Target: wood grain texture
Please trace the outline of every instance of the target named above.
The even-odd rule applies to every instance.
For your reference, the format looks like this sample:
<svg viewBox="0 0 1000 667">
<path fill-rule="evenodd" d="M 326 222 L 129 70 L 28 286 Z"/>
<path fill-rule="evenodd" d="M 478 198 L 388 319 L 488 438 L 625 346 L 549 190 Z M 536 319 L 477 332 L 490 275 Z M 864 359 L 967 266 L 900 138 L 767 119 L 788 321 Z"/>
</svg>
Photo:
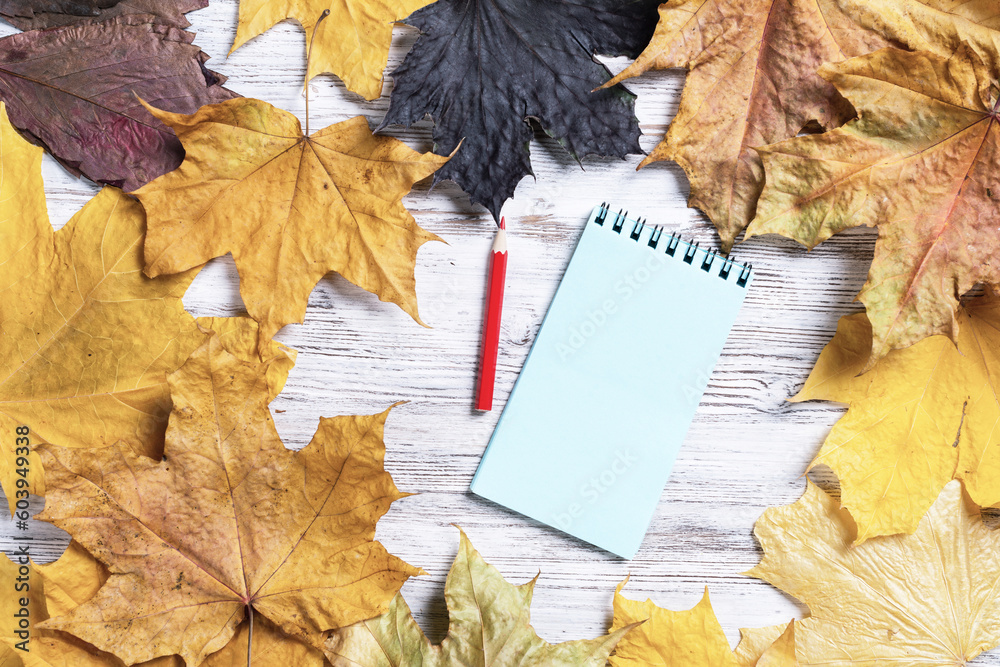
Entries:
<svg viewBox="0 0 1000 667">
<path fill-rule="evenodd" d="M 735 248 L 734 257 L 754 263 L 757 277 L 709 384 L 641 551 L 627 562 L 471 495 L 467 488 L 591 207 L 605 199 L 714 247 L 715 233 L 703 215 L 686 207 L 687 183 L 679 167 L 661 163 L 636 172 L 641 155 L 622 160 L 591 158 L 579 165 L 542 133 L 531 146 L 535 177 L 523 180 L 504 212 L 508 219 L 510 258 L 494 412 L 483 414 L 472 410 L 488 255 L 495 227 L 485 209 L 471 207 L 465 195 L 449 182 L 430 191 L 423 182 L 404 201 L 419 223 L 448 242 L 426 244 L 418 257 L 417 283 L 421 314 L 431 328 L 421 328 L 400 310 L 330 274 L 312 293 L 304 325 L 287 326 L 277 337 L 300 352 L 284 392 L 271 404 L 278 430 L 289 448 L 307 444 L 321 416 L 378 412 L 397 400 L 410 401 L 393 412 L 386 427 L 387 465 L 402 490 L 419 494 L 399 502 L 379 524 L 378 536 L 393 553 L 429 571 L 402 589 L 419 622 L 434 641 L 443 637 L 448 619 L 442 595 L 445 576 L 459 544 L 455 523 L 463 527 L 482 554 L 513 582 L 524 582 L 541 571 L 531 614 L 540 636 L 552 642 L 597 635 L 609 627 L 613 586 L 630 574 L 627 594 L 674 609 L 691 608 L 707 583 L 720 621 L 734 645 L 741 627 L 781 623 L 806 611 L 771 586 L 740 575 L 760 560 L 751 526 L 766 507 L 795 501 L 804 489 L 803 471 L 843 409 L 831 403 L 790 404 L 786 401 L 802 384 L 841 315 L 859 310 L 853 298 L 863 284 L 874 246 L 874 231 L 858 230 L 839 235 L 811 252 L 776 238 L 759 238 Z M 208 66 L 230 77 L 227 85 L 243 95 L 260 98 L 303 117 L 304 36 L 299 25 L 286 21 L 225 59 L 235 33 L 237 0 L 214 0 L 209 8 L 190 14 L 198 45 L 213 57 Z M 647 152 L 658 142 L 677 107 L 683 71 L 650 73 L 628 85 L 638 96 L 637 107 Z M 235 267 L 229 257 L 210 262 L 183 299 L 195 315 L 232 315 L 242 312 Z M 388 80 L 382 98 L 368 104 L 329 75 L 310 84 L 313 129 L 363 113 L 375 127 L 387 108 Z M 72 178 L 47 156 L 43 167 L 53 224 L 60 226 L 97 190 L 92 184 Z M 34 554 L 40 561 L 57 558 L 67 539 L 51 526 L 36 524 Z M 392 127 L 386 132 L 423 151 L 432 148 L 429 123 L 407 130 Z M 397 27 L 389 65 L 391 72 L 416 37 L 413 29 Z M 13 524 L 0 522 L 0 548 L 13 551 Z M 994 651 L 973 664 L 1000 667 L 1000 652 Z M 654 339 L 638 342 L 635 349 L 667 343 Z M 606 61 L 617 72 L 626 60 Z M 687 314 L 696 327 L 698 312 Z"/>
</svg>

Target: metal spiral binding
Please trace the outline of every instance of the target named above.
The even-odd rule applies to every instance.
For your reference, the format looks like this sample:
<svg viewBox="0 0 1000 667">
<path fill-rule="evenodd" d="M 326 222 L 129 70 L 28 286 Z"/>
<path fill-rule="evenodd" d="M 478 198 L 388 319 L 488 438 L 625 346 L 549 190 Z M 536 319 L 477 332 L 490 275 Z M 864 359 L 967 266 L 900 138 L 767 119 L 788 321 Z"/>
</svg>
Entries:
<svg viewBox="0 0 1000 667">
<path fill-rule="evenodd" d="M 727 280 L 734 266 L 738 266 L 741 270 L 735 283 L 742 287 L 746 286 L 752 271 L 752 263 L 740 264 L 730 257 L 721 257 L 722 263 L 718 276 Z M 680 234 L 672 231 L 666 239 L 665 253 L 670 256 L 675 256 L 679 243 L 683 240 Z M 628 212 L 620 209 L 612 221 L 611 230 L 620 234 L 627 220 Z M 710 272 L 715 261 L 720 258 L 719 252 L 713 249 L 707 252 L 705 259 L 701 262 L 700 267 L 704 272 Z M 686 242 L 688 247 L 682 258 L 685 263 L 693 265 L 693 261 L 700 247 L 700 242 Z M 634 224 L 629 236 L 631 240 L 638 241 L 642 232 L 647 224 L 647 219 L 639 218 Z M 658 247 L 664 230 L 658 226 L 654 227 L 647 245 L 654 250 Z M 611 209 L 607 203 L 603 203 L 594 221 L 600 226 L 604 226 Z"/>
</svg>

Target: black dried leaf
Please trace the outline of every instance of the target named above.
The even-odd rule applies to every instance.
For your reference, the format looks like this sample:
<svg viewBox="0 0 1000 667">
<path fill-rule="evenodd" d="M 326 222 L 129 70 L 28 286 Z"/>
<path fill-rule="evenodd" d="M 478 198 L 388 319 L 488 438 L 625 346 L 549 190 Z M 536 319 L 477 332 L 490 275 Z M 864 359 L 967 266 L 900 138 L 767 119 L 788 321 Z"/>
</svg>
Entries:
<svg viewBox="0 0 1000 667">
<path fill-rule="evenodd" d="M 595 54 L 636 56 L 649 41 L 657 21 L 657 0 L 439 0 L 405 19 L 423 33 L 393 76 L 394 84 L 389 109 L 381 127 L 391 124 L 411 125 L 429 114 L 434 120 L 435 151 L 447 155 L 463 141 L 461 150 L 435 175 L 435 181 L 453 179 L 467 192 L 474 203 L 483 203 L 496 217 L 522 177 L 532 173 L 528 148 L 532 134 L 528 119 L 533 119 L 577 160 L 589 155 L 618 156 L 639 152 L 639 126 L 634 114 L 634 96 L 621 86 L 593 91 L 611 77 L 607 69 L 593 59 Z"/>
</svg>

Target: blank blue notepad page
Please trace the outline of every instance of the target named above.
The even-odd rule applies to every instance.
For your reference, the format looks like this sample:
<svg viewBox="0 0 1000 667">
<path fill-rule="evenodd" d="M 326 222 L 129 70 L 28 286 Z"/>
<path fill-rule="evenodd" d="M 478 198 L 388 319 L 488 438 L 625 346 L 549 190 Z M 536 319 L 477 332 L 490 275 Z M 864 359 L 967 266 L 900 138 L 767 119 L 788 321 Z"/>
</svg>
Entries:
<svg viewBox="0 0 1000 667">
<path fill-rule="evenodd" d="M 598 225 L 600 206 L 589 219 L 471 485 L 472 492 L 628 559 L 638 551 L 689 425 L 747 291 L 751 270 L 661 232 L 654 250 L 649 243 L 657 228 L 607 214 L 603 225 Z M 673 256 L 665 251 L 671 243 L 677 247 Z M 701 269 L 711 255 L 711 267 Z M 693 254 L 690 265 L 683 258 Z"/>
</svg>

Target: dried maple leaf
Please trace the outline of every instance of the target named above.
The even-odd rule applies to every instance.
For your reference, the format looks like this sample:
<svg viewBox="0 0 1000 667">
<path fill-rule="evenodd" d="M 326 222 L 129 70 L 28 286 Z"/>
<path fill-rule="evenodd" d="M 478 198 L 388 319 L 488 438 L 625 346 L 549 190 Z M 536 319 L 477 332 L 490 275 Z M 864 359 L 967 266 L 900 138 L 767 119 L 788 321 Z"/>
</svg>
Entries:
<svg viewBox="0 0 1000 667">
<path fill-rule="evenodd" d="M 797 667 L 794 658 L 794 631 L 769 648 L 762 646 L 762 655 L 755 656 L 752 661 L 739 660 L 732 650 L 712 608 L 707 587 L 701 601 L 690 610 L 676 612 L 659 607 L 650 600 L 643 602 L 628 599 L 620 594 L 627 580 L 616 587 L 612 631 L 641 623 L 622 638 L 610 659 L 611 667 L 782 667 Z"/>
<path fill-rule="evenodd" d="M 435 175 L 435 182 L 450 178 L 469 194 L 473 203 L 483 203 L 498 221 L 500 209 L 523 177 L 532 173 L 528 146 L 533 134 L 528 120 L 532 118 L 578 160 L 589 155 L 618 156 L 639 152 L 639 126 L 634 114 L 634 96 L 622 87 L 592 91 L 610 78 L 608 70 L 593 59 L 594 53 L 635 56 L 653 33 L 658 0 L 440 0 L 405 19 L 422 33 L 400 67 L 393 72 L 394 83 L 388 112 L 380 127 L 390 124 L 412 125 L 428 114 L 435 120 L 434 134 L 435 150 L 451 154 L 462 142 L 462 149 Z"/>
<path fill-rule="evenodd" d="M 351 282 L 397 305 L 419 322 L 414 275 L 417 251 L 424 242 L 441 239 L 419 227 L 400 201 L 415 182 L 431 174 L 449 158 L 415 152 L 396 139 L 372 136 L 364 117 L 355 117 L 304 137 L 296 117 L 259 100 L 239 99 L 204 107 L 189 117 L 153 109 L 153 114 L 175 130 L 188 151 L 182 167 L 135 192 L 147 211 L 149 230 L 145 244 L 146 272 L 150 277 L 179 272 L 231 251 L 240 275 L 240 292 L 249 314 L 261 324 L 261 340 L 266 340 L 287 323 L 302 322 L 309 294 L 322 275 L 334 270 Z"/>
<path fill-rule="evenodd" d="M 211 655 L 202 663 L 200 667 L 274 667 L 278 666 L 291 667 L 329 667 L 329 663 L 322 652 L 304 642 L 283 633 L 265 618 L 255 616 L 252 640 L 251 653 L 251 660 L 247 662 L 247 652 L 249 625 L 246 621 L 241 624 L 237 633 L 224 649 Z"/>
<path fill-rule="evenodd" d="M 777 626 L 776 638 L 768 637 L 771 641 L 763 642 L 761 650 L 751 652 L 753 630 L 741 630 L 741 641 L 735 652 L 738 661 L 741 667 L 800 667 L 797 658 L 795 640 L 795 620 L 784 626 Z"/>
<path fill-rule="evenodd" d="M 8 590 L 16 593 L 0 596 L 0 609 L 4 627 L 0 627 L 0 665 L 6 667 L 125 667 L 123 663 L 112 655 L 101 652 L 69 635 L 54 631 L 39 630 L 38 625 L 52 616 L 67 613 L 92 597 L 107 578 L 107 570 L 76 542 L 71 542 L 61 557 L 51 564 L 37 565 L 24 555 L 15 555 L 16 563 L 5 556 L 0 556 L 0 583 Z M 21 599 L 28 601 L 28 639 L 14 633 L 24 628 L 18 627 L 19 618 L 13 615 L 22 609 Z M 143 663 L 140 667 L 183 667 L 183 662 L 174 655 Z M 14 587 L 17 582 L 29 586 L 18 591 Z"/>
<path fill-rule="evenodd" d="M 203 67 L 208 56 L 191 43 L 195 35 L 159 22 L 152 16 L 135 15 L 105 21 L 11 35 L 0 40 L 0 99 L 6 102 L 12 124 L 46 148 L 74 174 L 82 174 L 94 181 L 132 190 L 180 165 L 184 149 L 173 132 L 142 107 L 136 95 L 174 112 L 193 112 L 202 105 L 234 98 L 236 94 L 222 86 L 225 78 Z"/>
<path fill-rule="evenodd" d="M 861 225 L 879 227 L 879 237 L 868 279 L 858 298 L 864 303 L 874 331 L 869 366 L 892 349 L 904 348 L 936 333 L 958 338 L 956 315 L 960 296 L 978 282 L 1000 284 L 1000 242 L 996 233 L 1000 220 L 995 198 L 1000 196 L 1000 128 L 998 121 L 997 72 L 988 70 L 975 53 L 964 47 L 951 57 L 889 49 L 819 70 L 857 107 L 860 118 L 825 134 L 795 139 L 759 150 L 769 177 L 747 236 L 776 232 L 812 247 L 840 230 Z"/>
<path fill-rule="evenodd" d="M 307 81 L 320 73 L 331 72 L 341 78 L 347 88 L 372 101 L 382 93 L 383 73 L 387 63 L 393 24 L 434 0 L 354 0 L 347 2 L 336 0 L 240 0 L 238 29 L 231 52 L 286 18 L 294 18 L 302 25 L 307 35 L 314 35 L 313 30 L 325 10 L 331 12 L 316 31 L 311 55 L 307 68 Z"/>
<path fill-rule="evenodd" d="M 43 29 L 86 21 L 102 20 L 130 14 L 146 14 L 156 16 L 158 21 L 184 28 L 190 25 L 184 16 L 188 12 L 206 7 L 209 0 L 0 0 L 0 16 L 20 30 Z"/>
<path fill-rule="evenodd" d="M 20 424 L 30 426 L 29 445 L 49 441 L 77 447 L 108 445 L 122 438 L 139 451 L 154 452 L 161 440 L 169 404 L 164 375 L 177 368 L 205 337 L 182 307 L 181 297 L 197 271 L 151 280 L 142 275 L 141 247 L 145 224 L 141 206 L 115 189 L 105 188 L 56 233 L 48 222 L 40 169 L 42 150 L 23 141 L 10 125 L 0 103 L 0 251 L 0 402 L 0 481 L 13 510 L 17 462 L 15 431 Z M 30 458 L 31 491 L 41 494 L 40 465 L 33 453 Z"/>
<path fill-rule="evenodd" d="M 261 363 L 265 365 L 265 379 L 267 383 L 269 402 L 276 398 L 284 387 L 289 373 L 294 366 L 297 355 L 297 351 L 271 339 L 259 344 L 259 327 L 255 321 L 247 317 L 200 317 L 196 320 L 201 330 L 214 332 L 225 349 L 242 361 Z"/>
<path fill-rule="evenodd" d="M 611 85 L 653 69 L 684 67 L 690 69 L 677 112 L 663 141 L 639 166 L 670 159 L 682 166 L 692 185 L 689 205 L 705 212 L 719 231 L 723 248 L 727 251 L 752 218 L 763 183 L 763 169 L 753 148 L 792 137 L 814 120 L 824 127 L 834 127 L 851 118 L 854 112 L 833 86 L 815 74 L 818 65 L 868 53 L 888 43 L 876 33 L 853 24 L 831 0 L 673 0 L 660 6 L 660 19 L 652 40 L 636 61 L 607 84 Z"/>
<path fill-rule="evenodd" d="M 950 482 L 912 535 L 882 537 L 854 546 L 850 544 L 854 526 L 849 514 L 835 500 L 810 482 L 804 496 L 793 505 L 768 509 L 758 521 L 754 531 L 764 550 L 763 560 L 748 573 L 774 585 L 809 606 L 810 616 L 795 623 L 795 645 L 799 666 L 925 667 L 964 666 L 980 653 L 1000 643 L 1000 534 L 983 525 L 978 509 L 965 498 L 959 481 Z"/>
<path fill-rule="evenodd" d="M 905 45 L 911 50 L 935 52 L 948 57 L 964 45 L 972 49 L 992 70 L 996 70 L 1000 63 L 1000 6 L 995 0 L 964 0 L 836 0 L 841 9 L 858 24 L 877 31 L 889 38 Z"/>
<path fill-rule="evenodd" d="M 905 349 L 893 351 L 862 376 L 871 344 L 872 329 L 864 313 L 843 317 L 833 340 L 826 346 L 802 390 L 791 401 L 831 400 L 849 404 L 850 408 L 832 430 L 810 467 L 825 463 L 840 477 L 844 504 L 858 524 L 857 543 L 874 536 L 913 531 L 944 485 L 954 477 L 963 480 L 972 499 L 981 506 L 1000 505 L 1000 450 L 995 443 L 997 426 L 1000 422 L 1000 306 L 1000 299 L 991 293 L 984 297 L 970 300 L 958 314 L 960 324 L 957 347 L 945 336 L 934 336 Z"/>
<path fill-rule="evenodd" d="M 268 389 L 263 364 L 239 362 L 213 336 L 168 378 L 173 405 L 162 462 L 144 458 L 120 444 L 98 449 L 68 449 L 47 445 L 40 448 L 49 488 L 44 512 L 37 516 L 66 530 L 110 570 L 110 577 L 94 598 L 39 627 L 67 632 L 130 664 L 177 653 L 191 666 L 224 647 L 233 637 L 249 606 L 288 634 L 305 638 L 381 613 L 406 579 L 422 572 L 388 553 L 374 538 L 376 522 L 401 495 L 384 467 L 383 425 L 389 410 L 378 415 L 322 419 L 312 442 L 299 452 L 286 450 L 267 411 Z"/>
<path fill-rule="evenodd" d="M 39 630 L 36 626 L 49 618 L 66 614 L 93 598 L 109 576 L 108 570 L 76 542 L 72 542 L 64 553 L 56 562 L 46 565 L 29 564 L 27 579 L 31 588 L 22 595 L 8 595 L 0 598 L 0 608 L 5 624 L 13 618 L 14 624 L 0 631 L 0 666 L 9 667 L 125 667 L 125 663 L 109 653 L 102 652 L 69 634 L 51 630 Z M 247 664 L 263 667 L 286 665 L 297 667 L 321 667 L 328 664 L 322 653 L 286 635 L 265 620 L 257 618 L 251 647 L 253 662 L 246 663 L 248 625 L 244 623 L 235 637 L 223 650 L 210 655 L 200 667 L 228 667 Z M 19 618 L 13 616 L 21 609 L 19 596 L 29 601 L 29 628 L 28 653 L 16 648 L 22 639 L 14 633 Z M 0 581 L 12 592 L 19 575 L 19 566 L 0 556 Z M 167 656 L 140 663 L 140 667 L 184 667 L 180 656 Z"/>
<path fill-rule="evenodd" d="M 548 644 L 537 635 L 530 624 L 530 606 L 536 578 L 520 586 L 510 585 L 495 568 L 485 561 L 462 531 L 459 551 L 446 580 L 445 594 L 450 620 L 448 636 L 438 645 L 431 644 L 414 620 L 404 599 L 398 594 L 384 615 L 336 631 L 326 640 L 327 656 L 335 667 L 400 667 L 414 665 L 425 667 L 513 667 L 517 665 L 544 665 L 548 667 L 604 667 L 609 653 L 632 625 L 595 639 L 569 641 L 554 645 Z"/>
<path fill-rule="evenodd" d="M 0 348 L 0 482 L 13 511 L 16 487 L 42 494 L 41 466 L 33 453 L 29 458 L 28 474 L 20 477 L 17 453 L 16 427 L 29 426 L 28 444 L 50 442 L 71 447 L 105 446 L 123 440 L 140 453 L 159 458 L 170 402 L 166 379 L 205 339 L 205 332 L 183 308 L 181 297 L 197 271 L 153 279 L 143 276 L 142 247 L 146 220 L 141 206 L 115 189 L 106 188 L 81 209 L 60 231 L 54 232 L 47 217 L 41 173 L 42 150 L 23 141 L 13 129 L 0 102 L 0 250 L 0 331 L 5 339 Z M 203 327 L 219 329 L 226 348 L 244 360 L 280 359 L 268 367 L 270 395 L 277 395 L 294 360 L 294 351 L 271 342 L 257 349 L 257 326 L 248 318 L 202 319 Z"/>
<path fill-rule="evenodd" d="M 794 620 L 788 624 L 740 630 L 741 638 L 735 650 L 735 654 L 740 667 L 765 667 L 784 664 L 771 662 L 760 662 L 766 658 L 770 660 L 776 655 L 785 660 L 795 659 L 789 665 L 798 666 L 794 642 Z"/>
</svg>

